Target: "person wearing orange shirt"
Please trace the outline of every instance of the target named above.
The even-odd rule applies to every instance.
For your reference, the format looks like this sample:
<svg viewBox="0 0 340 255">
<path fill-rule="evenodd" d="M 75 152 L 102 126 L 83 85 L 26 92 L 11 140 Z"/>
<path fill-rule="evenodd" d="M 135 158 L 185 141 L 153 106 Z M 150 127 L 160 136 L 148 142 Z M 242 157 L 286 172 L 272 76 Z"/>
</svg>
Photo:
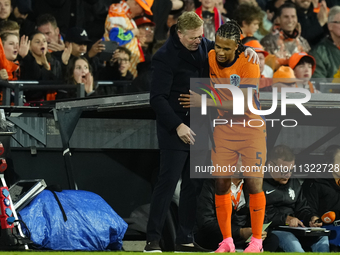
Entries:
<svg viewBox="0 0 340 255">
<path fill-rule="evenodd" d="M 221 105 L 215 105 L 212 99 L 207 99 L 207 107 L 218 107 L 219 118 L 230 120 L 230 122 L 224 125 L 217 125 L 214 130 L 215 151 L 214 149 L 211 156 L 213 165 L 217 170 L 219 165 L 221 167 L 236 166 L 239 156 L 242 155 L 242 168 L 250 170 L 242 172 L 245 179 L 245 184 L 249 192 L 249 206 L 251 218 L 251 225 L 253 235 L 249 244 L 244 252 L 262 252 L 262 229 L 265 213 L 266 200 L 262 189 L 263 177 L 262 167 L 266 160 L 266 127 L 264 117 L 253 114 L 249 110 L 247 104 L 248 93 L 252 93 L 252 101 L 254 109 L 259 109 L 260 106 L 257 93 L 260 74 L 260 70 L 259 65 L 250 63 L 244 57 L 244 52 L 245 48 L 242 44 L 240 38 L 242 31 L 239 25 L 234 21 L 229 21 L 221 26 L 216 33 L 215 44 L 215 48 L 209 52 L 208 56 L 209 62 L 211 83 L 216 84 L 226 84 L 225 80 L 229 78 L 230 84 L 239 87 L 244 95 L 245 115 L 233 115 L 233 97 L 231 91 L 227 89 L 217 89 L 222 101 Z M 217 177 L 215 184 L 215 203 L 218 222 L 223 236 L 223 240 L 215 252 L 219 253 L 228 252 L 235 252 L 235 246 L 232 237 L 231 225 L 232 205 L 230 190 L 233 172 L 220 172 L 216 171 L 213 177 Z M 185 107 L 201 107 L 200 95 L 190 90 L 191 95 L 185 100 L 184 96 L 181 104 Z M 244 125 L 238 124 L 234 125 L 231 123 L 244 123 Z M 249 125 L 249 121 L 254 122 L 254 125 Z"/>
</svg>

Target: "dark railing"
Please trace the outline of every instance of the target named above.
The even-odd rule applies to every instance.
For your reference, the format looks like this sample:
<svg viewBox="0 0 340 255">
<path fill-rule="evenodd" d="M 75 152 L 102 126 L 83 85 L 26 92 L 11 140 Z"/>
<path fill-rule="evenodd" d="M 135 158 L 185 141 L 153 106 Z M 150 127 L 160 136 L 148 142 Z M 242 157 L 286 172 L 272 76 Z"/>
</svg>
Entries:
<svg viewBox="0 0 340 255">
<path fill-rule="evenodd" d="M 2 89 L 3 95 L 2 105 L 11 105 L 11 92 L 14 91 L 14 106 L 24 106 L 24 91 L 37 91 L 41 90 L 46 91 L 53 90 L 51 91 L 64 90 L 76 90 L 76 97 L 81 98 L 85 97 L 85 93 L 84 84 L 81 83 L 76 85 L 66 84 L 59 81 L 8 81 L 0 80 L 0 88 Z M 98 81 L 97 84 L 100 87 L 113 87 L 117 88 L 118 93 L 127 93 L 128 89 L 131 84 L 131 81 Z"/>
</svg>

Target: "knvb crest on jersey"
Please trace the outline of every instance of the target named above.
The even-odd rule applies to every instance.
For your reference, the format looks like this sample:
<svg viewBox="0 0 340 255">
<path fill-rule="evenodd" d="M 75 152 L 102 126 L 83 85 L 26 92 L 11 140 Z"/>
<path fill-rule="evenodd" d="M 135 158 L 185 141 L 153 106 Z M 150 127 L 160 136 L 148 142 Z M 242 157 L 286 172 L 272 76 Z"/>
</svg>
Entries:
<svg viewBox="0 0 340 255">
<path fill-rule="evenodd" d="M 241 78 L 239 78 L 241 77 L 235 74 L 234 74 L 230 76 L 230 81 L 231 85 L 233 85 L 239 87 Z"/>
</svg>

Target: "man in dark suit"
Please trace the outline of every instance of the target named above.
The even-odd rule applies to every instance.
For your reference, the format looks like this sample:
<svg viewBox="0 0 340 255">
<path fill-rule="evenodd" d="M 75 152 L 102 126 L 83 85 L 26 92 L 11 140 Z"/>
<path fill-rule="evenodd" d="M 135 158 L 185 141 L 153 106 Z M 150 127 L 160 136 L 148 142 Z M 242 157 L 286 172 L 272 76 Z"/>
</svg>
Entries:
<svg viewBox="0 0 340 255">
<path fill-rule="evenodd" d="M 178 221 L 176 241 L 176 251 L 203 251 L 194 242 L 192 233 L 195 221 L 197 188 L 194 181 L 190 179 L 190 170 L 189 149 L 200 137 L 194 138 L 195 132 L 189 127 L 190 123 L 189 111 L 181 106 L 178 99 L 181 94 L 189 94 L 190 84 L 190 78 L 208 77 L 208 52 L 214 48 L 214 43 L 203 37 L 203 22 L 195 12 L 186 12 L 179 17 L 177 25 L 171 27 L 169 40 L 154 55 L 152 62 L 153 74 L 150 93 L 150 103 L 157 115 L 157 131 L 160 150 L 160 171 L 157 182 L 152 195 L 149 219 L 147 229 L 147 244 L 143 252 L 161 252 L 159 242 L 166 217 L 178 180 L 182 178 L 178 215 Z M 248 54 L 254 57 L 253 50 L 248 49 Z M 207 149 L 206 157 L 209 154 Z"/>
</svg>

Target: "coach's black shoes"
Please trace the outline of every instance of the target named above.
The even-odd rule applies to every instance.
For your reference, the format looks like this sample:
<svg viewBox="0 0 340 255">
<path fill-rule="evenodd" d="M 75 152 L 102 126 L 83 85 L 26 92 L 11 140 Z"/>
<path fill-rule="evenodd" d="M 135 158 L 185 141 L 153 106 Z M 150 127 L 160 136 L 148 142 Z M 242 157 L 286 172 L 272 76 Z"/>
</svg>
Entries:
<svg viewBox="0 0 340 255">
<path fill-rule="evenodd" d="M 192 244 L 176 244 L 175 251 L 177 253 L 181 253 L 181 252 L 185 253 L 192 252 L 211 252 L 211 250 L 208 250 L 203 248 L 196 243 L 195 242 Z"/>
<path fill-rule="evenodd" d="M 143 252 L 150 253 L 162 253 L 162 250 L 161 249 L 158 241 L 150 241 L 149 243 L 148 241 L 145 247 Z"/>
</svg>

